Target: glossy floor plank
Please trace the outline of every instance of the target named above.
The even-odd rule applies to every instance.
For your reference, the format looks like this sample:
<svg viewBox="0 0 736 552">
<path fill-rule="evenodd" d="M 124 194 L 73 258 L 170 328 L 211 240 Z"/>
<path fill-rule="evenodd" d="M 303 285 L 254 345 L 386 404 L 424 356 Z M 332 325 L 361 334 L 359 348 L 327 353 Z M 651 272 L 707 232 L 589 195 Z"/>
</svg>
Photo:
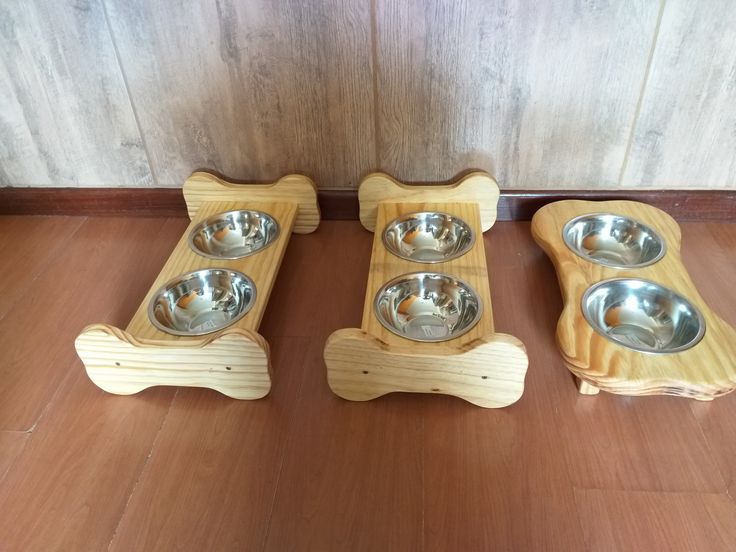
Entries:
<svg viewBox="0 0 736 552">
<path fill-rule="evenodd" d="M 306 338 L 276 338 L 270 342 L 273 358 L 273 377 L 278 383 L 265 401 L 236 401 L 210 390 L 179 389 L 148 463 L 129 502 L 112 544 L 112 550 L 254 550 L 263 547 L 274 498 L 274 492 L 282 467 L 284 445 L 296 410 L 292 408 L 299 395 L 303 380 L 304 358 L 309 344 Z"/>
<path fill-rule="evenodd" d="M 691 493 L 665 493 L 612 491 L 592 489 L 575 491 L 587 546 L 591 550 L 669 550 L 723 552 L 733 551 L 736 541 L 736 508 L 731 500 L 723 494 Z"/>
<path fill-rule="evenodd" d="M 321 354 L 326 337 L 337 328 L 360 326 L 372 236 L 356 222 L 324 222 L 315 234 L 292 237 L 261 328 L 273 350 L 274 388 L 266 400 L 237 402 L 207 390 L 159 388 L 126 398 L 105 394 L 89 381 L 73 350 L 73 337 L 90 321 L 125 325 L 187 224 L 183 219 L 66 218 L 28 219 L 0 218 L 0 244 L 7 267 L 27 267 L 48 299 L 35 298 L 20 308 L 26 287 L 14 287 L 5 295 L 6 313 L 0 320 L 0 526 L 2 550 L 206 550 L 332 550 L 727 549 L 736 539 L 736 508 L 731 497 L 736 489 L 736 394 L 706 404 L 672 397 L 627 398 L 605 394 L 590 398 L 578 394 L 555 346 L 555 325 L 562 305 L 553 266 L 530 238 L 528 223 L 498 223 L 485 237 L 496 329 L 516 336 L 526 344 L 530 361 L 524 397 L 508 409 L 484 410 L 452 397 L 393 394 L 365 403 L 346 402 L 330 393 Z M 683 224 L 683 258 L 705 299 L 730 323 L 736 323 L 736 300 L 731 283 L 736 264 L 736 224 Z M 38 245 L 30 257 L 9 245 L 40 228 L 53 229 L 59 240 L 51 252 Z"/>
</svg>

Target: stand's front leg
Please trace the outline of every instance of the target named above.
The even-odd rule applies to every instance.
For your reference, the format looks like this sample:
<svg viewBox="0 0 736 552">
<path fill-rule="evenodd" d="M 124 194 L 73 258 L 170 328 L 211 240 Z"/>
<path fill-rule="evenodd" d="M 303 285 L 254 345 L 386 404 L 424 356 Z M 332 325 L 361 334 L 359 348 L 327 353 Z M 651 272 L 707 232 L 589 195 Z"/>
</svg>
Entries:
<svg viewBox="0 0 736 552">
<path fill-rule="evenodd" d="M 329 384 L 334 393 L 347 400 L 366 401 L 396 391 L 445 394 L 459 397 L 478 406 L 489 408 L 504 407 L 517 401 L 522 396 L 528 361 L 524 346 L 517 338 L 503 334 L 495 334 L 472 343 L 463 351 L 453 354 L 424 354 L 395 350 L 360 329 L 342 329 L 333 333 L 327 341 L 324 352 Z"/>
<path fill-rule="evenodd" d="M 211 388 L 235 399 L 257 399 L 269 394 L 271 385 L 268 344 L 258 333 L 241 329 L 231 329 L 213 338 L 208 338 L 197 341 L 163 341 L 139 340 L 122 330 L 102 323 L 86 327 L 75 341 L 75 346 L 91 380 L 100 388 L 114 394 L 133 394 L 152 386 L 169 385 Z"/>
</svg>

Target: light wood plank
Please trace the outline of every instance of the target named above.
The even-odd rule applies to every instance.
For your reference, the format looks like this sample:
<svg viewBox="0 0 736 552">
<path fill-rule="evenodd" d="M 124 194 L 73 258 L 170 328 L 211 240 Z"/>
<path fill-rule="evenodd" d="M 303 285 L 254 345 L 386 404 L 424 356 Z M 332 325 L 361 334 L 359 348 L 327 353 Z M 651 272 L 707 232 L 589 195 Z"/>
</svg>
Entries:
<svg viewBox="0 0 736 552">
<path fill-rule="evenodd" d="M 148 314 L 148 306 L 155 293 L 164 285 L 177 276 L 195 270 L 210 268 L 226 268 L 240 271 L 252 279 L 256 288 L 256 298 L 250 311 L 232 326 L 253 331 L 257 330 L 266 308 L 274 281 L 290 238 L 296 214 L 297 207 L 295 203 L 270 203 L 226 201 L 216 201 L 205 203 L 185 231 L 145 296 L 135 314 L 127 326 L 126 331 L 138 339 L 176 342 L 193 340 L 192 338 L 175 336 L 157 329 L 150 321 Z M 203 257 L 190 249 L 188 242 L 189 233 L 198 223 L 212 215 L 226 211 L 245 208 L 262 211 L 270 214 L 278 222 L 280 229 L 279 234 L 272 244 L 256 254 L 233 260 L 211 259 Z M 228 332 L 226 328 L 211 335 L 216 335 Z"/>
<path fill-rule="evenodd" d="M 484 233 L 495 223 L 499 191 L 496 182 L 489 174 L 481 172 L 473 172 L 463 177 L 457 182 L 449 186 L 427 185 L 407 185 L 401 183 L 384 173 L 373 173 L 364 178 L 359 188 L 360 220 L 364 227 L 370 231 L 382 232 L 382 227 L 376 225 L 377 209 L 379 203 L 450 203 L 467 203 L 476 204 L 480 211 L 480 227 Z"/>
<path fill-rule="evenodd" d="M 493 310 L 482 235 L 479 231 L 480 221 L 478 205 L 473 203 L 379 203 L 376 227 L 364 303 L 363 318 L 361 329 L 398 351 L 409 348 L 414 351 L 430 354 L 451 354 L 479 339 L 487 338 L 494 333 Z M 441 272 L 455 276 L 466 282 L 478 295 L 483 308 L 479 322 L 464 335 L 448 341 L 432 343 L 424 343 L 412 342 L 391 332 L 382 325 L 375 314 L 374 303 L 376 294 L 389 281 L 402 275 L 423 270 Z M 475 242 L 467 253 L 455 259 L 430 265 L 418 263 L 400 258 L 388 251 L 383 243 L 382 236 L 383 229 L 392 221 L 404 214 L 424 211 L 446 212 L 465 221 L 476 234 Z"/>
<path fill-rule="evenodd" d="M 231 328 L 212 337 L 194 340 L 181 340 L 173 344 L 169 341 L 139 340 L 128 333 L 108 325 L 96 324 L 85 328 L 75 341 L 75 347 L 91 380 L 99 387 L 108 392 L 123 395 L 134 394 L 153 386 L 161 385 L 211 388 L 234 399 L 260 399 L 269 393 L 271 385 L 268 343 L 257 333 L 237 328 Z"/>
<path fill-rule="evenodd" d="M 418 199 L 448 200 L 438 203 L 420 203 L 406 202 L 413 197 L 411 186 L 405 186 L 382 174 L 368 176 L 361 185 L 361 191 L 369 189 L 370 193 L 363 193 L 361 207 L 366 215 L 362 222 L 365 227 L 373 226 L 375 230 L 361 329 L 342 329 L 332 333 L 325 344 L 324 355 L 330 388 L 339 396 L 348 400 L 367 401 L 395 391 L 445 394 L 459 397 L 476 405 L 488 408 L 504 407 L 515 402 L 522 396 L 528 362 L 524 345 L 514 336 L 494 333 L 491 299 L 482 233 L 481 207 L 495 216 L 496 197 L 479 195 L 480 202 L 454 203 L 460 191 L 472 197 L 461 185 L 468 180 L 448 186 L 420 187 L 416 194 Z M 481 308 L 479 321 L 464 335 L 443 342 L 421 343 L 398 336 L 383 327 L 376 316 L 374 300 L 377 293 L 385 283 L 399 276 L 421 270 L 436 271 L 452 275 L 466 282 L 477 294 Z M 475 234 L 476 239 L 468 252 L 458 258 L 428 266 L 402 259 L 390 253 L 383 244 L 382 231 L 391 221 L 404 214 L 422 211 L 446 212 L 465 221 Z M 482 189 L 497 192 L 495 184 L 487 175 L 477 174 L 468 178 L 477 180 Z M 386 189 L 390 195 L 388 201 L 378 201 L 378 189 Z"/>
<path fill-rule="evenodd" d="M 677 224 L 670 216 L 656 208 L 641 203 L 626 201 L 595 202 L 575 201 L 561 201 L 544 206 L 534 216 L 531 227 L 534 238 L 551 258 L 556 267 L 565 305 L 557 327 L 557 339 L 561 353 L 569 368 L 575 375 L 599 388 L 610 392 L 630 395 L 667 394 L 704 399 L 708 399 L 728 393 L 736 389 L 736 329 L 719 317 L 703 300 L 688 274 L 680 255 L 681 233 Z M 625 347 L 598 334 L 584 318 L 580 306 L 583 294 L 592 284 L 611 278 L 638 278 L 658 283 L 686 297 L 702 314 L 706 329 L 704 337 L 693 347 L 675 354 L 647 354 Z M 642 268 L 617 269 L 590 262 L 571 251 L 564 242 L 561 231 L 567 222 L 580 215 L 601 212 L 627 216 L 654 229 L 666 243 L 666 253 L 660 261 Z"/>
<path fill-rule="evenodd" d="M 162 4 L 139 0 L 106 0 L 111 26 L 129 82 L 131 97 L 137 109 L 159 185 L 178 186 L 196 167 L 209 167 L 225 174 L 246 174 L 257 180 L 272 181 L 287 172 L 304 172 L 313 176 L 322 186 L 355 188 L 363 170 L 375 163 L 370 17 L 370 3 L 320 0 L 307 3 L 295 0 L 277 4 L 264 0 L 192 4 L 184 1 Z"/>
<path fill-rule="evenodd" d="M 617 185 L 642 85 L 659 10 L 659 3 L 630 0 L 613 3 L 596 0 L 584 3 L 556 2 L 525 3 L 472 0 L 453 2 L 415 0 L 407 2 L 376 1 L 378 154 L 380 167 L 407 181 L 435 181 L 449 179 L 469 166 L 493 173 L 502 188 L 596 188 Z"/>
<path fill-rule="evenodd" d="M 3 138 L 0 150 L 0 186 L 150 186 L 153 181 L 144 146 L 117 61 L 114 46 L 107 28 L 103 2 L 89 0 L 84 2 L 43 0 L 36 2 L 4 1 L 0 11 L 0 94 L 3 100 L 0 112 L 0 134 Z"/>
<path fill-rule="evenodd" d="M 285 202 L 297 204 L 296 218 L 293 228 L 294 233 L 310 233 L 317 229 L 320 221 L 320 211 L 317 199 L 317 189 L 314 183 L 310 178 L 300 175 L 288 175 L 269 185 L 259 184 L 255 185 L 231 183 L 205 172 L 196 172 L 185 181 L 183 192 L 187 205 L 190 218 L 194 219 L 203 203 L 209 201 Z"/>
<path fill-rule="evenodd" d="M 686 0 L 668 0 L 665 4 L 646 88 L 643 95 L 641 109 L 621 185 L 626 187 L 683 188 L 733 188 L 736 177 L 736 134 L 732 131 L 736 124 L 736 87 L 733 82 L 736 71 L 736 32 L 736 11 L 728 0 L 716 0 L 695 4 Z"/>
</svg>

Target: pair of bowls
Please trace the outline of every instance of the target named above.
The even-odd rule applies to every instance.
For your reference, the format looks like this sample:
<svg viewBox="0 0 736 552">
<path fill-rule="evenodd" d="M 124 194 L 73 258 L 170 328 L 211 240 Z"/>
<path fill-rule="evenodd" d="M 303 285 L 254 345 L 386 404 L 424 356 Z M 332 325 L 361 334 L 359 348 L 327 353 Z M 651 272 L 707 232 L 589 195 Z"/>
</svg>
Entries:
<svg viewBox="0 0 736 552">
<path fill-rule="evenodd" d="M 149 320 L 160 330 L 178 336 L 200 336 L 225 328 L 245 316 L 253 306 L 256 296 L 256 286 L 250 278 L 241 272 L 224 268 L 209 268 L 183 274 L 168 282 L 155 293 L 148 307 Z M 235 260 L 257 253 L 273 243 L 279 234 L 279 227 L 274 218 L 263 212 L 248 210 L 237 210 L 218 214 L 208 218 L 194 228 L 188 238 L 190 248 L 197 254 L 207 258 L 221 260 Z"/>
<path fill-rule="evenodd" d="M 701 313 L 692 303 L 678 293 L 655 282 L 637 278 L 614 278 L 599 282 L 587 289 L 582 298 L 582 311 L 586 320 L 597 333 L 616 343 L 640 352 L 651 353 L 677 353 L 695 346 L 705 334 L 705 322 Z M 569 221 L 563 228 L 563 239 L 568 248 L 579 256 L 593 263 L 616 269 L 635 269 L 647 267 L 661 260 L 666 252 L 666 244 L 656 232 L 645 224 L 630 218 L 609 213 L 582 215 Z"/>
<path fill-rule="evenodd" d="M 437 342 L 456 338 L 466 333 L 479 321 L 482 311 L 482 306 L 479 296 L 466 282 L 448 274 L 437 272 L 415 272 L 397 277 L 384 285 L 377 293 L 374 302 L 374 311 L 380 323 L 392 333 L 414 341 L 427 342 Z M 466 222 L 450 214 L 438 212 L 421 212 L 405 215 L 389 223 L 384 230 L 382 237 L 383 244 L 389 252 L 401 258 L 414 262 L 428 264 L 444 262 L 457 258 L 467 253 L 474 246 L 475 234 Z"/>
</svg>

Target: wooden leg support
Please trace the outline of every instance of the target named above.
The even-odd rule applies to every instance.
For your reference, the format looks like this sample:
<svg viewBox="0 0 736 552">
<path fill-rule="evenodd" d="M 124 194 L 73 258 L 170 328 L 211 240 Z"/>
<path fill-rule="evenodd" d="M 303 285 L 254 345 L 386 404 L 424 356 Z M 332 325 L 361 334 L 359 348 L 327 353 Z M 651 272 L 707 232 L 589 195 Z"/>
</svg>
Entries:
<svg viewBox="0 0 736 552">
<path fill-rule="evenodd" d="M 151 386 L 162 385 L 204 387 L 211 388 L 235 399 L 255 399 L 263 397 L 269 393 L 271 385 L 268 343 L 258 334 L 252 331 L 234 328 L 216 336 L 194 341 L 190 339 L 177 342 L 167 341 L 140 340 L 120 329 L 102 323 L 86 327 L 76 340 L 75 346 L 91 380 L 106 392 L 123 395 L 136 393 Z"/>
<path fill-rule="evenodd" d="M 327 341 L 324 352 L 329 384 L 334 393 L 343 398 L 355 401 L 365 401 L 396 391 L 446 394 L 459 397 L 473 404 L 486 408 L 503 407 L 515 402 L 522 396 L 528 361 L 523 344 L 515 337 L 503 334 L 495 334 L 486 339 L 474 341 L 464 350 L 455 354 L 433 355 L 393 349 L 360 329 L 342 329 L 333 333 Z"/>
<path fill-rule="evenodd" d="M 579 393 L 585 395 L 595 395 L 599 394 L 600 390 L 599 388 L 585 381 L 578 377 L 575 377 L 576 384 L 578 389 Z"/>
</svg>

